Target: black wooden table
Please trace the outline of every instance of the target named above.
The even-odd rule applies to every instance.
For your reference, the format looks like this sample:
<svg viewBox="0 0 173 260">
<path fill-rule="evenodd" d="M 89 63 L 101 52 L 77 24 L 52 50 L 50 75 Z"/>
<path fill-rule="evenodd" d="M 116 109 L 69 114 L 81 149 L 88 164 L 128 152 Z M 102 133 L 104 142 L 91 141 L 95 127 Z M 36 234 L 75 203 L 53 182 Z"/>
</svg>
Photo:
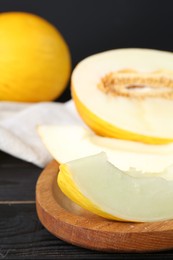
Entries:
<svg viewBox="0 0 173 260">
<path fill-rule="evenodd" d="M 2 152 L 0 152 L 0 259 L 144 259 L 173 259 L 173 251 L 148 254 L 150 253 L 142 254 L 124 254 L 120 253 L 114 254 L 104 253 L 81 248 L 69 244 L 51 235 L 41 224 L 37 216 L 35 204 L 35 188 L 38 177 L 42 170 L 42 169 L 24 161 L 20 160 Z"/>
</svg>

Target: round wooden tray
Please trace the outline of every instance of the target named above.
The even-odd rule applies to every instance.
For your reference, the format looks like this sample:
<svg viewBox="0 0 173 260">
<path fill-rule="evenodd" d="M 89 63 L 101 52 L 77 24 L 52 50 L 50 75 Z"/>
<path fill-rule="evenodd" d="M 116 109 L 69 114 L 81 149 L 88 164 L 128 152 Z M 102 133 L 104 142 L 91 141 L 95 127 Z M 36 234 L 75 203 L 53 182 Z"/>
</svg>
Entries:
<svg viewBox="0 0 173 260">
<path fill-rule="evenodd" d="M 37 182 L 36 189 L 36 204 L 38 216 L 41 222 L 45 227 L 48 230 L 57 237 L 69 243 L 82 247 L 101 251 L 114 252 L 152 252 L 173 249 L 173 221 L 168 221 L 149 223 L 130 223 L 113 221 L 102 218 L 91 213 L 83 209 L 71 201 L 62 193 L 57 184 L 57 178 L 59 166 L 57 162 L 54 159 L 42 172 Z"/>
</svg>

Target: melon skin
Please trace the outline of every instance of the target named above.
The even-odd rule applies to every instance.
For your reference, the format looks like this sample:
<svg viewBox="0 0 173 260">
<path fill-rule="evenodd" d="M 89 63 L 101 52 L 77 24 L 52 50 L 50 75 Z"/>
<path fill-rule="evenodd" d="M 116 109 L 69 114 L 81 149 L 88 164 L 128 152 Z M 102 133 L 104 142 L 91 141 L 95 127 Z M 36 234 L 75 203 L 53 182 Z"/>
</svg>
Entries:
<svg viewBox="0 0 173 260">
<path fill-rule="evenodd" d="M 69 48 L 62 34 L 54 26 L 44 19 L 36 15 L 23 12 L 8 12 L 0 14 L 0 66 L 1 75 L 0 86 L 0 100 L 5 101 L 30 102 L 37 102 L 54 100 L 60 96 L 67 86 L 71 71 L 71 56 Z"/>
<path fill-rule="evenodd" d="M 145 73 L 162 70 L 169 72 L 169 76 L 173 81 L 173 57 L 172 53 L 161 51 L 145 49 L 118 49 L 96 54 L 89 57 L 80 62 L 73 71 L 71 79 L 71 94 L 78 112 L 85 123 L 98 135 L 121 139 L 130 140 L 151 144 L 162 144 L 171 143 L 173 140 L 173 121 L 172 116 L 173 108 L 173 104 L 172 100 L 159 97 L 140 99 L 136 99 L 132 98 L 115 96 L 113 97 L 104 93 L 98 88 L 98 84 L 102 77 L 111 71 L 130 68 Z"/>
</svg>

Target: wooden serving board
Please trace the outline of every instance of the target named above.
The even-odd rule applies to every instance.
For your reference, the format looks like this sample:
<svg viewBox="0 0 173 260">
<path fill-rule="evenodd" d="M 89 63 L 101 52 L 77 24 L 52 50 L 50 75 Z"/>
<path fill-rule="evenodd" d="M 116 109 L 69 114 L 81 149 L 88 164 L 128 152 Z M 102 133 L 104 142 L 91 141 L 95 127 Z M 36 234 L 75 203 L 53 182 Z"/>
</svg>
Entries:
<svg viewBox="0 0 173 260">
<path fill-rule="evenodd" d="M 119 222 L 105 219 L 95 215 L 81 208 L 66 197 L 61 191 L 57 184 L 57 178 L 59 166 L 57 162 L 54 159 L 42 172 L 37 182 L 36 189 L 36 204 L 38 216 L 40 220 L 47 230 L 48 230 L 57 237 L 69 243 L 82 247 L 101 251 L 114 252 L 152 252 L 173 249 L 173 221 L 168 221 L 148 223 L 135 223 Z"/>
</svg>

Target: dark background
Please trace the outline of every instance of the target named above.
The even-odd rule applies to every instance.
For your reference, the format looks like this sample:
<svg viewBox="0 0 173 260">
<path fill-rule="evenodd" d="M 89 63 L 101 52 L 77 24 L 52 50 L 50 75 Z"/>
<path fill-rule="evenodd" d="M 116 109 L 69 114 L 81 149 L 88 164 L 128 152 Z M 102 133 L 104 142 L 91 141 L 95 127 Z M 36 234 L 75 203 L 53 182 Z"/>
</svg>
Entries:
<svg viewBox="0 0 173 260">
<path fill-rule="evenodd" d="M 99 52 L 115 48 L 134 47 L 150 48 L 173 51 L 173 0 L 165 0 L 163 1 L 153 0 L 55 0 L 0 0 L 0 12 L 9 11 L 25 11 L 37 14 L 45 18 L 57 27 L 64 37 L 68 44 L 71 52 L 73 67 L 82 59 L 89 55 Z M 35 186 L 42 169 L 26 162 L 13 157 L 0 151 L 0 259 L 119 259 L 123 260 L 138 259 L 154 259 L 156 260 L 173 259 L 173 251 L 168 251 L 159 253 L 133 254 L 109 254 L 83 249 L 64 242 L 50 234 L 39 222 L 35 208 Z M 67 89 L 58 101 L 64 101 L 70 98 L 70 85 L 69 83 Z"/>
<path fill-rule="evenodd" d="M 71 52 L 73 68 L 81 60 L 89 55 L 111 49 L 118 48 L 133 47 L 150 48 L 173 51 L 173 1 L 169 0 L 160 1 L 154 0 L 53 0 L 0 0 L 0 12 L 9 11 L 23 11 L 37 14 L 43 17 L 56 26 L 62 34 L 69 46 Z M 70 84 L 69 82 L 67 89 L 57 101 L 64 101 L 70 99 Z"/>
</svg>

